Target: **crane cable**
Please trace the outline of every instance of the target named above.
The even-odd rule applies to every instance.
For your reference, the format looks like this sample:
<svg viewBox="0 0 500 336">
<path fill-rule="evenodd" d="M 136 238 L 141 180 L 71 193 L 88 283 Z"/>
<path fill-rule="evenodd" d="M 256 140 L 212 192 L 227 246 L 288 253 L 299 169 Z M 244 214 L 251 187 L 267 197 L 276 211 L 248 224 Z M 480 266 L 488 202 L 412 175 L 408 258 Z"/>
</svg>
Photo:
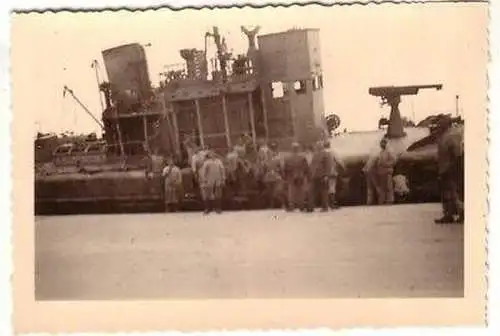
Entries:
<svg viewBox="0 0 500 336">
<path fill-rule="evenodd" d="M 70 107 L 67 102 L 66 93 L 67 92 L 63 91 L 63 103 L 62 101 L 63 109 L 63 115 L 61 119 L 62 120 L 67 119 L 71 118 L 71 129 L 74 129 L 76 125 L 76 112 L 74 106 Z"/>
<path fill-rule="evenodd" d="M 104 126 L 88 109 L 76 96 L 72 90 L 66 86 L 64 86 L 63 93 L 63 97 L 67 94 L 65 93 L 69 93 L 74 100 L 78 103 L 91 118 L 99 125 L 101 129 L 104 129 Z"/>
<path fill-rule="evenodd" d="M 70 123 L 70 129 L 65 129 L 60 131 L 64 134 L 67 134 L 71 132 L 71 130 L 75 129 L 77 125 L 76 115 L 76 111 L 75 107 L 71 108 L 72 107 L 68 106 L 68 102 L 66 98 L 66 93 L 64 90 L 63 93 L 62 106 L 61 110 L 62 114 L 60 117 L 61 125 L 64 125 L 67 121 L 69 125 Z"/>
</svg>

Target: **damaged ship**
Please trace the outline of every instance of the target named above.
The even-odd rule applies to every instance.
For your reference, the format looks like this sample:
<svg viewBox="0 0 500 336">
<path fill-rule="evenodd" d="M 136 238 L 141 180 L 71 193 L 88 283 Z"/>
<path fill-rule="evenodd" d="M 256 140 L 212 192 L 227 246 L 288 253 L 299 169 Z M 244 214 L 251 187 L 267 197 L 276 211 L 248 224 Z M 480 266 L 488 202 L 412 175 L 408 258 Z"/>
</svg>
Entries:
<svg viewBox="0 0 500 336">
<path fill-rule="evenodd" d="M 245 54 L 235 55 L 229 52 L 224 38 L 216 26 L 204 36 L 205 50 L 183 49 L 178 52 L 185 63 L 180 67 L 167 67 L 158 88 L 152 87 L 144 47 L 138 43 L 119 46 L 101 52 L 109 81 L 100 83 L 100 90 L 105 103 L 102 119 L 103 138 L 75 141 L 61 144 L 53 139 L 36 139 L 35 213 L 56 213 L 98 211 L 147 210 L 163 210 L 163 182 L 160 175 L 163 156 L 175 154 L 182 168 L 185 193 L 184 210 L 199 208 L 199 198 L 192 182 L 192 173 L 188 163 L 189 143 L 209 147 L 222 157 L 245 136 L 255 149 L 260 141 L 273 142 L 286 151 L 294 140 L 306 145 L 327 139 L 332 129 L 339 126 L 340 120 L 335 115 L 334 122 L 327 123 L 323 97 L 323 79 L 319 29 L 293 29 L 283 32 L 259 35 L 259 27 L 241 29 L 249 44 Z M 391 116 L 387 130 L 380 129 L 374 132 L 342 133 L 330 137 L 331 145 L 346 162 L 347 172 L 339 185 L 340 204 L 364 204 L 365 188 L 361 168 L 382 137 L 388 136 L 390 143 L 402 160 L 411 161 L 416 159 L 407 151 L 416 142 L 431 136 L 429 126 L 404 128 L 397 105 L 391 105 Z M 260 206 L 258 185 L 252 185 L 243 199 L 225 199 L 225 208 L 254 208 Z M 419 90 L 427 87 L 415 87 L 371 89 L 369 93 L 381 97 L 385 102 L 395 95 L 417 94 Z M 436 151 L 428 151 L 426 155 L 417 159 L 417 164 L 435 171 Z M 208 59 L 207 46 L 212 40 L 217 51 L 212 58 Z M 435 200 L 433 193 L 429 194 L 417 201 Z"/>
</svg>

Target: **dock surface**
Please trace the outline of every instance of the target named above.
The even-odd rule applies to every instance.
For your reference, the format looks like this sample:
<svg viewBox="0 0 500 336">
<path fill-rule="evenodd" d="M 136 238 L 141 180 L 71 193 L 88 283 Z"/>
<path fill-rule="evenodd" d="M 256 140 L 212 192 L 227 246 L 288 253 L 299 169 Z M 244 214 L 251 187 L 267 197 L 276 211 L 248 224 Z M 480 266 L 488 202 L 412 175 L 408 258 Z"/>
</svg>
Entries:
<svg viewBox="0 0 500 336">
<path fill-rule="evenodd" d="M 439 204 L 420 204 L 371 207 L 348 207 L 326 213 L 288 213 L 278 210 L 229 212 L 204 216 L 200 213 L 101 215 L 40 216 L 35 219 L 35 294 L 37 300 L 85 300 L 243 298 L 328 298 L 463 297 L 464 275 L 464 254 L 463 225 L 435 225 L 433 219 L 441 215 Z"/>
</svg>

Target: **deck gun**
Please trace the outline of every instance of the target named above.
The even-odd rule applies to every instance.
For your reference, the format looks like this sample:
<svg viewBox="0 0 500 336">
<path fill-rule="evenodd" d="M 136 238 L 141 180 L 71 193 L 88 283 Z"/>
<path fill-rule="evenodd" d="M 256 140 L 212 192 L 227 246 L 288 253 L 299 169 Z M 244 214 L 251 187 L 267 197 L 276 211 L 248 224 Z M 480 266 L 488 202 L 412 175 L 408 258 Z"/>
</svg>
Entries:
<svg viewBox="0 0 500 336">
<path fill-rule="evenodd" d="M 434 84 L 432 85 L 401 86 L 386 86 L 369 88 L 369 94 L 373 96 L 381 97 L 381 106 L 388 105 L 392 108 L 391 109 L 387 134 L 387 138 L 400 138 L 405 136 L 399 105 L 400 104 L 402 95 L 417 95 L 420 89 L 431 89 L 442 90 L 442 84 Z"/>
</svg>

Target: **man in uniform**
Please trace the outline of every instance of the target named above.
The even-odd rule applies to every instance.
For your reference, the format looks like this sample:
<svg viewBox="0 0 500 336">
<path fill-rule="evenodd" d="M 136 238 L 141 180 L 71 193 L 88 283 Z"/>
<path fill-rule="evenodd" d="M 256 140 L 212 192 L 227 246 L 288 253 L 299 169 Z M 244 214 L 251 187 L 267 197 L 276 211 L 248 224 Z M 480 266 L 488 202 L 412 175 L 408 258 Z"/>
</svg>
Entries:
<svg viewBox="0 0 500 336">
<path fill-rule="evenodd" d="M 225 169 L 221 160 L 216 157 L 212 151 L 207 151 L 206 158 L 199 172 L 200 180 L 200 189 L 205 208 L 204 213 L 207 214 L 215 208 L 217 213 L 221 213 L 222 209 L 222 193 L 226 180 Z"/>
<path fill-rule="evenodd" d="M 320 197 L 321 205 L 321 211 L 325 212 L 328 211 L 329 201 L 328 197 L 329 193 L 329 180 L 332 170 L 332 160 L 330 154 L 326 149 L 323 142 L 318 142 L 316 145 L 315 151 L 312 157 L 311 169 L 313 181 L 310 191 L 309 207 L 314 208 L 316 199 L 316 195 Z"/>
<path fill-rule="evenodd" d="M 258 148 L 258 152 L 257 159 L 259 163 L 267 163 L 268 161 L 272 159 L 273 153 L 271 149 L 267 144 L 265 141 L 259 141 Z"/>
<path fill-rule="evenodd" d="M 325 152 L 329 153 L 331 160 L 331 172 L 328 181 L 328 200 L 330 208 L 334 209 L 338 208 L 336 197 L 337 182 L 339 175 L 339 170 L 345 173 L 346 169 L 344 162 L 340 158 L 335 151 L 330 148 L 330 143 L 327 139 L 324 143 Z"/>
<path fill-rule="evenodd" d="M 263 176 L 262 179 L 264 186 L 264 197 L 265 201 L 269 208 L 275 208 L 275 202 L 277 201 L 284 205 L 284 198 L 283 180 L 281 174 L 281 159 L 279 154 L 277 150 L 277 145 L 273 143 L 270 147 L 269 157 L 266 162 L 262 167 L 262 172 Z"/>
<path fill-rule="evenodd" d="M 238 158 L 239 154 L 235 145 L 232 150 L 226 155 L 227 183 L 228 190 L 232 196 L 236 195 L 237 191 L 237 185 L 236 187 L 237 178 L 236 176 L 238 168 Z"/>
<path fill-rule="evenodd" d="M 199 147 L 195 149 L 191 159 L 191 167 L 195 176 L 197 177 L 200 169 L 203 164 L 204 161 L 208 152 L 208 148 L 209 147 L 205 146 L 203 147 Z"/>
<path fill-rule="evenodd" d="M 246 183 L 247 176 L 249 172 L 249 166 L 244 157 L 245 153 L 241 147 L 234 146 L 233 150 L 227 154 L 226 158 L 227 166 L 227 178 L 228 186 L 231 192 L 231 196 L 235 196 L 246 191 Z"/>
<path fill-rule="evenodd" d="M 387 143 L 388 143 L 387 138 L 384 137 L 380 142 L 380 146 L 381 150 L 376 161 L 376 176 L 378 187 L 379 194 L 378 195 L 378 204 L 390 204 L 394 203 L 394 196 L 393 177 L 394 167 L 396 163 L 396 158 L 390 148 L 388 148 Z"/>
<path fill-rule="evenodd" d="M 380 194 L 376 171 L 376 162 L 379 157 L 375 154 L 371 153 L 368 158 L 366 163 L 362 170 L 365 176 L 366 184 L 366 197 L 367 195 L 366 204 L 368 205 L 372 205 L 376 203 L 375 200 L 378 196 Z"/>
<path fill-rule="evenodd" d="M 289 156 L 285 158 L 284 167 L 284 176 L 288 189 L 288 211 L 293 211 L 298 206 L 303 211 L 307 210 L 311 211 L 310 207 L 307 207 L 306 200 L 307 200 L 309 184 L 311 179 L 309 166 L 306 158 L 300 151 L 300 145 L 295 142 L 292 145 L 292 152 Z"/>
<path fill-rule="evenodd" d="M 438 146 L 438 169 L 440 185 L 442 197 L 443 217 L 435 220 L 436 224 L 454 223 L 454 216 L 458 214 L 458 221 L 463 223 L 464 215 L 464 208 L 463 201 L 460 200 L 458 187 L 461 178 L 460 173 L 460 168 L 463 157 L 463 135 L 457 130 L 452 127 L 451 117 L 445 116 L 439 120 L 437 133 L 439 137 Z"/>
<path fill-rule="evenodd" d="M 194 147 L 193 150 L 193 154 L 190 161 L 191 161 L 191 167 L 193 179 L 193 183 L 200 191 L 200 177 L 199 172 L 206 158 L 207 150 L 207 148 L 199 147 Z"/>
<path fill-rule="evenodd" d="M 165 207 L 167 211 L 172 212 L 177 212 L 179 205 L 182 201 L 182 174 L 180 169 L 176 166 L 172 157 L 168 157 L 166 160 L 167 163 L 163 170 L 162 175 L 164 182 L 164 195 Z"/>
</svg>

